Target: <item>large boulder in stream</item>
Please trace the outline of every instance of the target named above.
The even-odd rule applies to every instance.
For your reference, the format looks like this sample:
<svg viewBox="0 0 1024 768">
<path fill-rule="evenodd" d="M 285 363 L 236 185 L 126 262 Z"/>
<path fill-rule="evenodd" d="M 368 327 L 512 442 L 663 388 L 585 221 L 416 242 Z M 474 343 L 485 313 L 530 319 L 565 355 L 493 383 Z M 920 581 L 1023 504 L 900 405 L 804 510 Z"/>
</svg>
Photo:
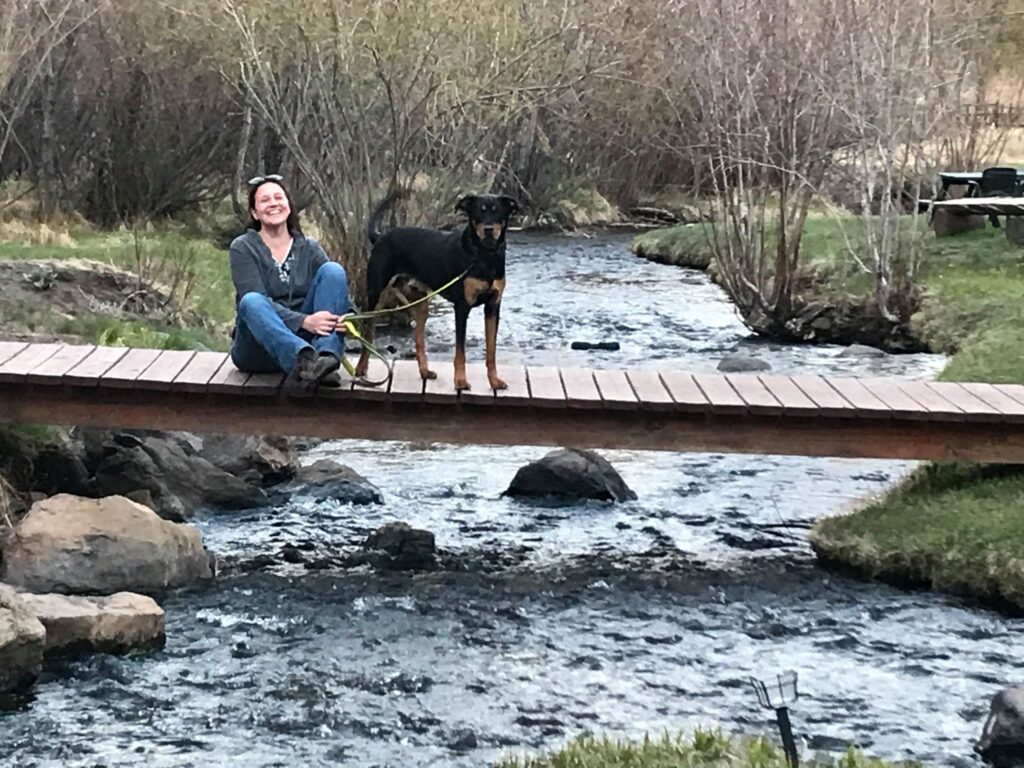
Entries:
<svg viewBox="0 0 1024 768">
<path fill-rule="evenodd" d="M 45 640 L 45 628 L 30 608 L 10 586 L 0 584 L 0 694 L 22 689 L 32 684 L 41 671 Z"/>
<path fill-rule="evenodd" d="M 990 705 L 990 712 L 984 724 L 982 734 L 974 748 L 986 761 L 996 766 L 1005 766 L 1024 765 L 1024 684 L 1005 688 L 994 696 Z"/>
<path fill-rule="evenodd" d="M 542 458 L 519 469 L 504 495 L 516 497 L 550 497 L 568 500 L 582 500 L 591 499 L 609 501 L 620 501 L 633 500 L 637 497 L 607 460 L 591 450 L 569 448 L 553 451 Z"/>
<path fill-rule="evenodd" d="M 203 547 L 198 528 L 163 520 L 150 509 L 122 496 L 93 499 L 61 494 L 35 503 L 24 517 L 5 535 L 2 575 L 4 581 L 26 591 L 108 595 L 123 591 L 150 593 L 213 578 L 213 558 Z"/>
<path fill-rule="evenodd" d="M 290 482 L 273 488 L 269 496 L 274 503 L 282 503 L 294 497 L 303 497 L 318 501 L 330 501 L 342 503 L 361 504 L 382 503 L 383 498 L 379 489 L 353 469 L 330 459 L 320 459 L 312 464 L 299 468 Z"/>
<path fill-rule="evenodd" d="M 739 354 L 733 354 L 725 356 L 721 359 L 717 366 L 718 370 L 723 373 L 740 373 L 761 372 L 773 370 L 770 364 L 766 361 L 751 355 Z"/>
<path fill-rule="evenodd" d="M 116 432 L 101 444 L 101 453 L 92 482 L 92 495 L 99 497 L 121 495 L 136 499 L 150 506 L 164 519 L 180 522 L 188 518 L 197 507 L 208 506 L 227 508 L 243 508 L 265 505 L 268 501 L 265 492 L 256 485 L 216 466 L 198 453 L 189 442 L 172 435 Z"/>
<path fill-rule="evenodd" d="M 46 630 L 45 651 L 68 650 L 90 650 L 102 652 L 121 653 L 135 648 L 160 647 L 165 640 L 164 612 L 154 600 L 147 596 L 126 592 L 121 592 L 110 596 L 68 596 L 56 594 L 39 595 L 27 593 L 20 594 L 21 600 L 38 618 Z"/>
</svg>

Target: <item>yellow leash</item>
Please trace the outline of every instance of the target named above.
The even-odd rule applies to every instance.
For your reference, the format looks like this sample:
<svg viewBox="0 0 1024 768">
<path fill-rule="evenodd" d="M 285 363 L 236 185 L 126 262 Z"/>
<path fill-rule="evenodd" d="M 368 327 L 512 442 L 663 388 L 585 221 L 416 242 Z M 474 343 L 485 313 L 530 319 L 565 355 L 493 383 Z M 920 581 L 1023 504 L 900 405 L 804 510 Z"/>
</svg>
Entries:
<svg viewBox="0 0 1024 768">
<path fill-rule="evenodd" d="M 355 367 L 343 353 L 341 363 L 347 373 L 361 385 L 373 387 L 389 382 L 393 375 L 393 360 L 389 359 L 361 334 L 355 326 L 355 322 L 367 320 L 390 314 L 407 310 L 431 299 L 461 281 L 469 273 L 468 269 L 444 285 L 416 300 L 400 306 L 386 309 L 375 310 L 346 315 L 343 325 L 347 335 L 359 342 L 369 355 L 383 362 L 387 369 L 387 374 L 383 379 L 376 381 L 356 376 Z"/>
</svg>

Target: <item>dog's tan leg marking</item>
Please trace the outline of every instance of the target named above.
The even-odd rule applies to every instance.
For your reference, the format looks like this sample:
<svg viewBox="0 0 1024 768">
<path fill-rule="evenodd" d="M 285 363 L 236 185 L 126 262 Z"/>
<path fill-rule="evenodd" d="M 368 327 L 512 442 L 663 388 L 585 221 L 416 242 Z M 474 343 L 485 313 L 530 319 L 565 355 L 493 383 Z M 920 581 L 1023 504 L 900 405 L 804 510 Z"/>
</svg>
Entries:
<svg viewBox="0 0 1024 768">
<path fill-rule="evenodd" d="M 507 388 L 507 384 L 498 376 L 496 368 L 496 348 L 497 326 L 497 319 L 494 315 L 485 316 L 486 365 L 489 383 L 492 389 L 497 390 L 501 390 Z"/>
<path fill-rule="evenodd" d="M 457 347 L 454 360 L 454 383 L 456 391 L 469 390 L 470 386 L 467 379 L 465 354 L 464 349 Z"/>
<path fill-rule="evenodd" d="M 422 379 L 436 379 L 436 373 L 429 370 L 428 365 L 425 348 L 425 324 L 427 319 L 429 307 L 427 302 L 423 302 L 413 309 L 416 324 L 415 335 L 415 345 L 416 355 L 419 371 Z"/>
</svg>

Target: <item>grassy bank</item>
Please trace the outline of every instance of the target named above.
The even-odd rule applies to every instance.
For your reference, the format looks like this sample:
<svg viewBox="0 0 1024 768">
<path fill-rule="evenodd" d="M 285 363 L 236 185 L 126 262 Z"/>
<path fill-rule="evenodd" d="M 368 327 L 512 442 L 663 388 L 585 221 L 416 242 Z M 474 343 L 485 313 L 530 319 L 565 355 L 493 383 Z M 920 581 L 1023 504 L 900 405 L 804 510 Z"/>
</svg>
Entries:
<svg viewBox="0 0 1024 768">
<path fill-rule="evenodd" d="M 224 351 L 227 346 L 226 328 L 233 316 L 233 295 L 225 251 L 203 240 L 169 229 L 151 229 L 137 234 L 124 230 L 100 233 L 84 229 L 64 232 L 50 242 L 29 242 L 0 237 L 0 262 L 10 263 L 46 261 L 70 266 L 85 262 L 97 262 L 124 270 L 147 283 L 161 288 L 171 296 L 174 312 L 160 313 L 113 311 L 108 307 L 91 307 L 105 302 L 90 302 L 88 286 L 75 295 L 76 303 L 65 306 L 44 288 L 26 296 L 8 295 L 4 308 L 2 329 L 6 332 L 77 337 L 86 342 L 117 346 L 146 346 L 170 349 L 206 348 Z M 21 281 L 32 282 L 32 274 L 18 271 L 15 288 L 23 287 Z"/>
<path fill-rule="evenodd" d="M 924 586 L 1024 608 L 1024 474 L 1012 467 L 945 464 L 923 466 L 904 484 L 853 513 L 820 520 L 809 537 L 822 562 L 902 585 Z M 912 330 L 934 350 L 951 356 L 939 378 L 1024 384 L 1024 249 L 1009 243 L 1000 229 L 991 228 L 938 239 L 927 232 L 920 276 L 924 292 L 921 308 L 912 320 Z M 863 278 L 838 265 L 854 220 L 810 219 L 804 244 L 809 263 L 817 265 L 830 291 L 853 292 L 867 288 Z M 680 249 L 707 249 L 707 239 L 698 228 L 688 227 L 662 233 Z"/>
<path fill-rule="evenodd" d="M 590 737 L 577 739 L 553 754 L 537 758 L 511 758 L 499 764 L 497 768 L 641 768 L 677 768 L 682 765 L 691 768 L 787 768 L 784 752 L 768 739 L 757 737 L 740 738 L 727 736 L 718 731 L 698 731 L 689 737 L 665 735 L 657 739 L 648 738 L 638 743 Z M 837 759 L 820 756 L 802 756 L 801 765 L 829 768 L 883 768 L 892 764 L 868 758 L 852 748 Z"/>
</svg>

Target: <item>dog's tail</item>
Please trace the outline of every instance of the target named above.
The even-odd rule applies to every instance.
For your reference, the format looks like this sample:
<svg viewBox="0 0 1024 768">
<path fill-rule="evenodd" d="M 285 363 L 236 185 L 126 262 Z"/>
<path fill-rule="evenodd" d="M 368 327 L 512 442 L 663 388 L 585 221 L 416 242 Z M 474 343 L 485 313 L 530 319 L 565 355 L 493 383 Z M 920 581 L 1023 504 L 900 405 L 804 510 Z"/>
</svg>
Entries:
<svg viewBox="0 0 1024 768">
<path fill-rule="evenodd" d="M 380 225 L 380 221 L 385 212 L 397 201 L 406 195 L 405 190 L 393 190 L 382 200 L 377 204 L 368 220 L 367 229 L 367 238 L 371 244 L 375 243 L 381 236 Z"/>
</svg>

